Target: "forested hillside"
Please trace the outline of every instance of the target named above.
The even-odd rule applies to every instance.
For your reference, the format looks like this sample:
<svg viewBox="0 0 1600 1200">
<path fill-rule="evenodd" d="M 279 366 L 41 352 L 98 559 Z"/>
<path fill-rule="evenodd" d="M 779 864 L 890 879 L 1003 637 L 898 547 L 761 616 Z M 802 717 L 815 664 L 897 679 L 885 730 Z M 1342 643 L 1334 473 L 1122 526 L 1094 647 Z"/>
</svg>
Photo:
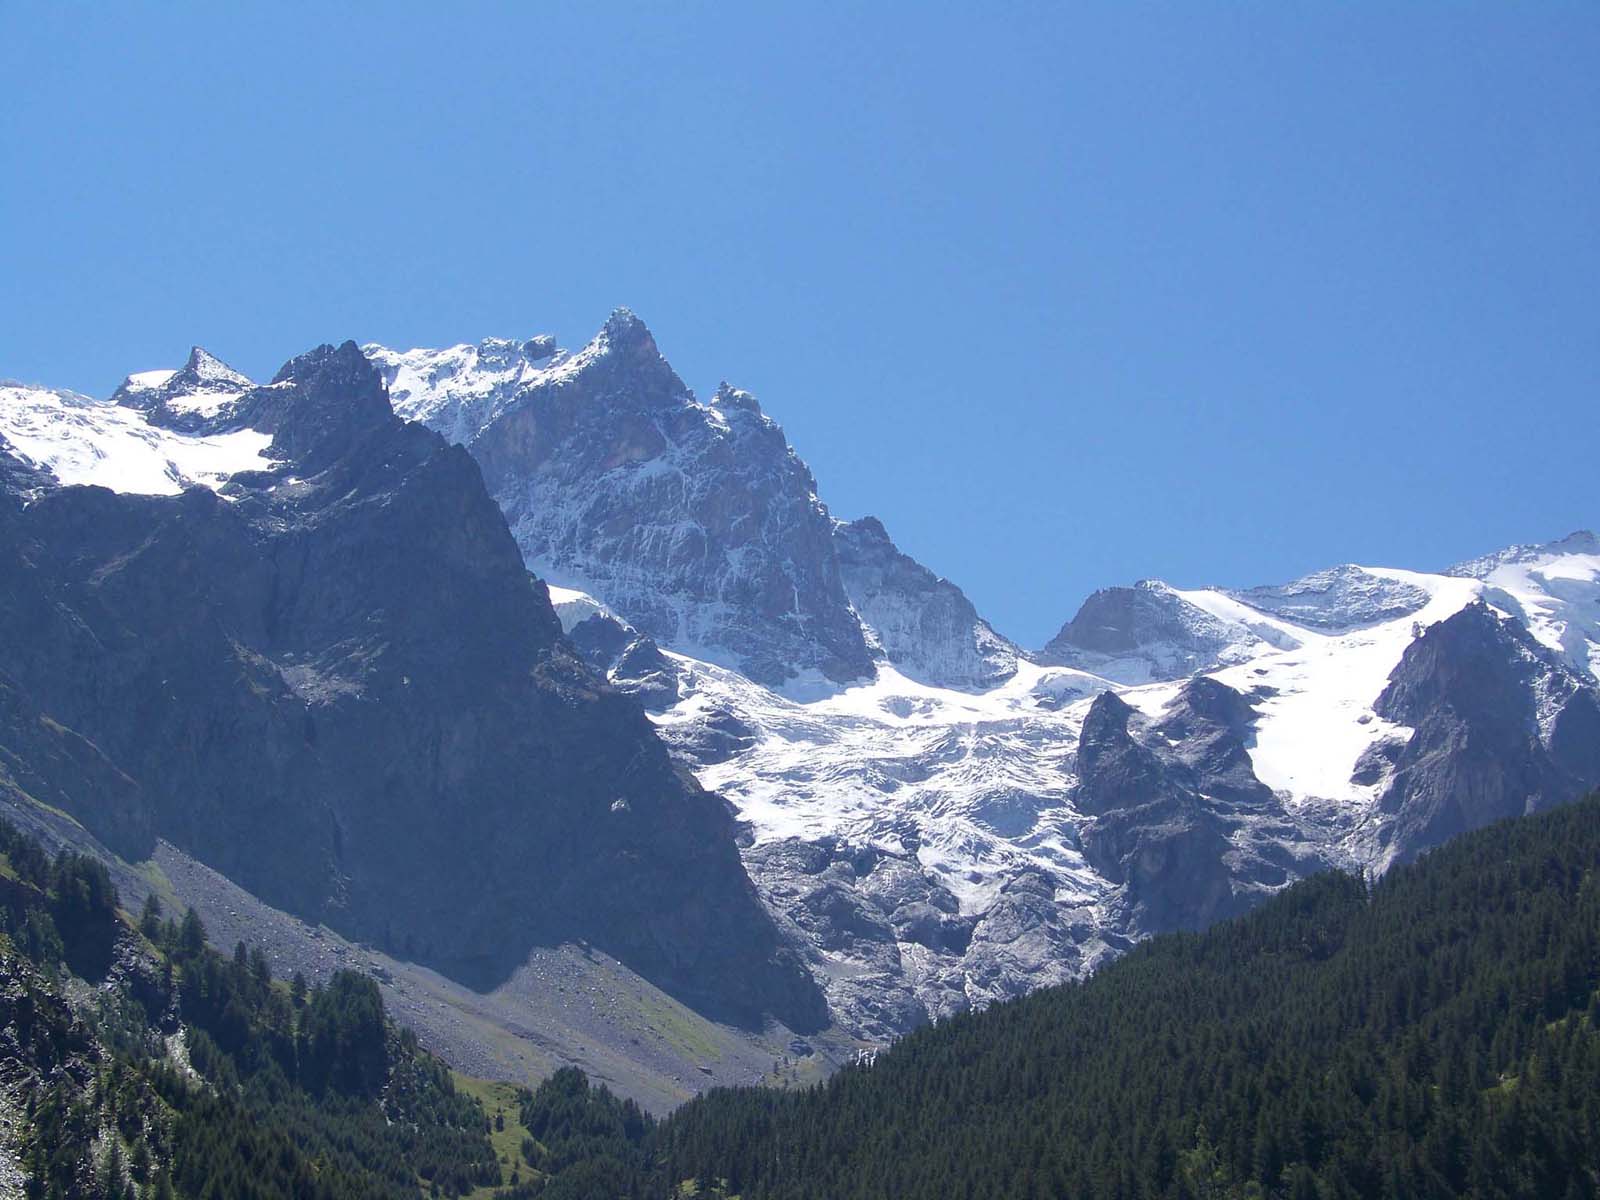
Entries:
<svg viewBox="0 0 1600 1200">
<path fill-rule="evenodd" d="M 1464 837 L 1369 886 L 1361 879 L 1333 873 L 1302 882 L 1252 914 L 1201 933 L 1158 937 L 1089 979 L 922 1029 L 876 1059 L 808 1091 L 720 1090 L 687 1105 L 651 1132 L 594 1120 L 585 1175 L 606 1178 L 610 1195 L 661 1196 L 692 1179 L 702 1190 L 744 1197 L 1109 1197 L 1583 1197 L 1600 1191 L 1600 798 L 1543 815 L 1513 820 Z"/>
<path fill-rule="evenodd" d="M 1419 1197 L 1455 1195 L 1553 1197 L 1596 1195 L 1600 1145 L 1600 799 L 1470 834 L 1369 886 L 1337 873 L 1304 881 L 1255 913 L 1202 934 L 1156 938 L 1089 980 L 949 1021 L 907 1038 L 869 1068 L 848 1070 L 810 1092 L 721 1091 L 688 1106 L 662 1125 L 655 1153 L 671 1176 L 721 1181 L 744 1197 L 1157 1196 Z"/>
<path fill-rule="evenodd" d="M 374 982 L 351 972 L 337 973 L 324 985 L 274 980 L 265 957 L 240 945 L 230 959 L 207 948 L 204 929 L 193 913 L 171 920 L 152 902 L 136 924 L 123 912 L 103 865 L 68 852 L 52 859 L 32 840 L 0 822 L 0 1115 L 0 1185 L 15 1184 L 27 1197 L 343 1198 L 462 1194 L 503 1180 L 482 1106 L 455 1088 L 448 1069 L 388 1022 Z"/>
<path fill-rule="evenodd" d="M 688 1190 L 754 1199 L 787 1197 L 1580 1197 L 1600 1195 L 1600 798 L 1472 833 L 1373 884 L 1334 873 L 1300 883 L 1252 914 L 1202 933 L 1157 937 L 1089 979 L 922 1029 L 879 1057 L 806 1091 L 716 1090 L 658 1124 L 569 1069 L 517 1098 L 521 1161 L 497 1161 L 486 1115 L 410 1037 L 389 1025 L 371 982 L 345 973 L 319 989 L 273 981 L 263 959 L 241 947 L 230 960 L 205 949 L 199 922 L 146 911 L 134 935 L 100 867 L 69 855 L 52 861 L 14 832 L 4 831 L 6 1056 L 27 1064 L 23 1157 L 31 1196 L 383 1196 L 507 1187 L 517 1197 L 663 1197 Z M 65 1003 L 75 973 L 106 982 L 96 1000 Z"/>
</svg>

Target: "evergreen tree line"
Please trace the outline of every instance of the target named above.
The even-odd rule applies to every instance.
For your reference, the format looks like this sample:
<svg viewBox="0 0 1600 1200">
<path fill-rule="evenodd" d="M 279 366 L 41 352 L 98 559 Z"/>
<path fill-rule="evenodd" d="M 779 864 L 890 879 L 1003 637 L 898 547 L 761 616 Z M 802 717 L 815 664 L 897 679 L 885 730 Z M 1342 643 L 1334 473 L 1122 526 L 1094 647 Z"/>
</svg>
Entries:
<svg viewBox="0 0 1600 1200">
<path fill-rule="evenodd" d="M 717 1089 L 656 1124 L 627 1117 L 617 1099 L 572 1079 L 551 1080 L 533 1095 L 559 1121 L 554 1140 L 529 1157 L 550 1173 L 526 1195 L 662 1197 L 688 1191 L 754 1200 L 889 1198 L 1077 1197 L 1131 1200 L 1495 1197 L 1574 1199 L 1600 1193 L 1600 798 L 1509 822 L 1463 837 L 1370 885 L 1358 876 L 1330 872 L 1297 884 L 1251 914 L 1200 933 L 1156 937 L 1082 983 L 1057 987 L 917 1031 L 875 1059 L 807 1090 Z"/>
<path fill-rule="evenodd" d="M 1338 872 L 1303 881 L 1248 915 L 1205 932 L 1154 938 L 1089 979 L 953 1018 L 910 1035 L 875 1060 L 806 1090 L 716 1089 L 659 1123 L 570 1068 L 518 1096 L 524 1140 L 517 1183 L 501 1194 L 525 1199 L 658 1198 L 688 1192 L 766 1200 L 811 1197 L 1233 1198 L 1590 1197 L 1600 1195 L 1600 798 L 1469 834 L 1372 884 Z M 204 1087 L 155 1047 L 154 1014 L 126 992 L 104 1012 L 98 1035 L 116 1051 L 95 1067 L 92 1085 L 31 1098 L 33 1195 L 87 1195 L 49 1141 L 89 1136 L 109 1118 L 121 1132 L 102 1194 L 206 1197 L 447 1195 L 501 1182 L 481 1106 L 455 1091 L 444 1068 L 386 1021 L 375 984 L 345 973 L 321 987 L 274 981 L 263 957 L 240 946 L 230 959 L 207 950 L 198 917 L 169 921 L 152 905 L 139 923 L 160 957 L 186 1020 L 189 1061 Z M 108 882 L 89 863 L 35 856 L 0 826 L 11 943 L 35 937 L 67 958 L 103 941 Z M 61 1025 L 36 1041 L 67 1062 L 84 1035 Z"/>
<path fill-rule="evenodd" d="M 152 897 L 136 924 L 119 912 L 116 891 L 102 864 L 75 854 L 48 855 L 35 840 L 0 821 L 0 948 L 33 963 L 40 975 L 8 969 L 7 1019 L 41 1083 L 27 1093 L 23 1160 L 29 1197 L 189 1198 L 193 1200 L 453 1196 L 502 1182 L 479 1102 L 457 1091 L 447 1069 L 388 1021 L 376 983 L 354 972 L 336 972 L 325 985 L 276 981 L 264 953 L 239 944 L 230 959 L 208 948 L 205 928 L 193 910 L 169 920 Z M 103 981 L 91 1021 L 81 1021 L 57 993 L 65 973 Z M 114 978 L 106 977 L 120 942 L 130 948 Z"/>
<path fill-rule="evenodd" d="M 1301 882 L 1251 914 L 1201 933 L 1156 937 L 1083 983 L 1059 987 L 917 1031 L 865 1068 L 847 1069 L 805 1093 L 722 1089 L 680 1109 L 653 1136 L 657 1183 L 696 1179 L 746 1197 L 906 1197 L 1286 1198 L 1593 1197 L 1600 1187 L 1600 798 L 1545 814 L 1512 821 L 1462 837 L 1369 886 L 1359 877 L 1332 872 Z"/>
</svg>

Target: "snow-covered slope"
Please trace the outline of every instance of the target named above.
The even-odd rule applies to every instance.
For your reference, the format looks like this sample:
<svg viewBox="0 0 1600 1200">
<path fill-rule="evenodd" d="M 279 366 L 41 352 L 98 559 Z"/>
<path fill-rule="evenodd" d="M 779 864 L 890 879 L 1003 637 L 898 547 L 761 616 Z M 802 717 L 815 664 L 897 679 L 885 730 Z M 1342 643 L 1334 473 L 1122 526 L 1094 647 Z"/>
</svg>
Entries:
<svg viewBox="0 0 1600 1200">
<path fill-rule="evenodd" d="M 1535 805 L 1564 798 L 1560 788 L 1600 783 L 1600 767 L 1550 767 L 1556 715 L 1580 729 L 1593 701 L 1592 640 L 1574 640 L 1600 600 L 1600 565 L 1588 535 L 1495 558 L 1482 570 L 1438 574 L 1343 565 L 1286 585 L 1241 592 L 1141 584 L 1132 603 L 1100 610 L 1131 614 L 1135 627 L 1099 629 L 1128 674 L 1146 680 L 1196 656 L 1182 677 L 1127 684 L 1073 667 L 1018 661 L 1013 676 L 987 688 L 929 686 L 881 663 L 876 678 L 805 700 L 785 696 L 733 670 L 673 652 L 676 699 L 655 713 L 660 732 L 703 781 L 733 803 L 748 831 L 745 861 L 767 902 L 805 946 L 838 1018 L 863 1037 L 889 1037 L 922 1020 L 1079 974 L 1144 932 L 1214 919 L 1325 865 L 1378 868 L 1433 843 L 1448 827 L 1416 820 L 1414 810 L 1452 769 L 1455 742 L 1482 742 L 1484 731 L 1428 733 L 1379 701 L 1414 665 L 1422 639 L 1475 606 L 1514 629 L 1531 613 L 1531 651 L 1496 635 L 1439 655 L 1445 675 L 1473 694 L 1509 671 L 1495 727 L 1518 728 L 1520 706 L 1542 714 L 1525 741 L 1500 750 L 1496 762 L 1546 781 Z M 1512 782 L 1483 800 L 1482 820 L 1524 801 Z M 1131 706 L 1117 724 L 1088 718 L 1107 691 Z M 603 607 L 570 591 L 561 601 L 575 620 Z M 1447 726 L 1461 705 L 1439 702 Z M 1214 681 L 1213 691 L 1195 693 L 1193 680 Z"/>
<path fill-rule="evenodd" d="M 97 401 L 75 393 L 7 384 L 0 388 L 0 451 L 32 465 L 63 485 L 98 485 L 115 491 L 159 495 L 176 494 L 188 486 L 202 485 L 217 489 L 236 472 L 263 469 L 270 465 L 265 455 L 272 435 L 245 428 L 212 434 L 189 434 L 150 423 L 144 412 L 110 401 Z"/>
<path fill-rule="evenodd" d="M 524 385 L 548 378 L 570 358 L 548 335 L 519 342 L 491 337 L 476 345 L 463 344 L 439 350 L 422 349 L 398 352 L 372 343 L 363 349 L 385 377 L 395 411 L 405 418 L 423 422 L 458 444 L 469 444 L 499 415 Z"/>
</svg>

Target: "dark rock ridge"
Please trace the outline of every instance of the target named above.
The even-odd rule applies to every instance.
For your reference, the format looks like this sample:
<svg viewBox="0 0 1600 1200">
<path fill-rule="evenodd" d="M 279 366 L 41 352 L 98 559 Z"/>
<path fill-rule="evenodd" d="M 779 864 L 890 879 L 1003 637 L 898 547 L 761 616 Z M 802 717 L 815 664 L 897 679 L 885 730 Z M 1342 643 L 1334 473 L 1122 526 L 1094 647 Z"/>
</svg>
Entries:
<svg viewBox="0 0 1600 1200">
<path fill-rule="evenodd" d="M 275 905 L 483 987 L 504 979 L 534 944 L 586 939 L 709 1014 L 749 1022 L 769 1013 L 802 1030 L 825 1019 L 820 995 L 780 941 L 740 863 L 726 807 L 674 767 L 637 704 L 604 685 L 565 641 L 542 585 L 533 582 L 471 455 L 391 413 L 381 379 L 354 344 L 314 349 L 236 401 L 235 421 L 271 433 L 275 470 L 235 476 L 220 495 L 199 487 L 174 497 L 123 495 L 86 487 L 55 489 L 28 505 L 0 503 L 0 789 L 12 804 L 48 803 L 70 813 L 127 858 L 144 858 L 161 836 Z"/>
<path fill-rule="evenodd" d="M 1497 820 L 1569 802 L 1600 782 L 1600 697 L 1592 687 L 1531 636 L 1519 622 L 1503 618 L 1481 601 L 1426 629 L 1407 648 L 1374 707 L 1379 716 L 1414 730 L 1404 747 L 1391 750 L 1392 778 L 1379 803 L 1386 820 L 1381 840 L 1397 858 L 1408 858 L 1455 835 Z"/>
<path fill-rule="evenodd" d="M 809 668 L 837 682 L 870 676 L 873 663 L 843 587 L 833 545 L 832 524 L 810 473 L 751 395 L 723 384 L 708 405 L 699 403 L 660 354 L 643 322 L 620 309 L 584 351 L 520 376 L 466 440 L 532 569 L 552 581 L 574 581 L 660 643 L 728 659 L 753 680 L 776 685 Z M 457 428 L 463 404 L 396 393 L 398 411 L 418 408 L 436 428 Z M 391 380 L 399 378 L 398 355 L 368 347 Z"/>
<path fill-rule="evenodd" d="M 576 623 L 567 633 L 573 645 L 588 664 L 607 678 L 614 688 L 637 699 L 647 711 L 663 711 L 680 699 L 680 684 L 676 667 L 649 636 L 642 634 L 611 614 L 597 612 Z"/>
<path fill-rule="evenodd" d="M 1073 799 L 1086 819 L 1079 834 L 1085 857 L 1094 868 L 1122 888 L 1134 932 L 1145 933 L 1200 927 L 1241 912 L 1290 880 L 1328 865 L 1309 834 L 1292 819 L 1276 796 L 1255 776 L 1247 748 L 1256 712 L 1244 696 L 1212 678 L 1190 679 L 1153 724 L 1113 693 L 1103 693 L 1092 703 L 1083 727 L 1078 754 L 1079 783 Z"/>
<path fill-rule="evenodd" d="M 0 435 L 0 504 L 18 505 L 26 499 L 55 487 L 55 481 L 49 471 L 32 464 L 19 455 L 7 440 Z"/>
<path fill-rule="evenodd" d="M 856 612 L 891 663 L 906 676 L 932 685 L 987 688 L 1015 675 L 1018 655 L 1015 647 L 989 627 L 959 587 L 899 551 L 877 517 L 834 525 L 835 541 L 845 591 Z"/>
</svg>

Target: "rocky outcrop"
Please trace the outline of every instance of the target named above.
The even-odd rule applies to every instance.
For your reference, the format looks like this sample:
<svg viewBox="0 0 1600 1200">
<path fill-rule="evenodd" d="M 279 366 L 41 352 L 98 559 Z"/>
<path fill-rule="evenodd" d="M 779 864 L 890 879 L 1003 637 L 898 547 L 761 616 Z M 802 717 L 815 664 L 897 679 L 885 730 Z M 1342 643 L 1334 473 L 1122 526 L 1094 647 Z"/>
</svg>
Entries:
<svg viewBox="0 0 1600 1200">
<path fill-rule="evenodd" d="M 460 437 L 481 466 L 531 569 L 546 579 L 576 583 L 661 644 L 731 661 L 750 678 L 776 686 L 807 670 L 838 682 L 871 675 L 871 658 L 842 584 L 828 513 L 816 496 L 816 481 L 751 395 L 723 384 L 709 404 L 700 404 L 660 354 L 644 323 L 620 309 L 583 352 L 552 356 L 542 370 L 524 358 L 511 380 L 488 389 L 480 376 L 426 376 L 415 356 L 458 352 L 413 352 L 410 357 L 368 347 L 390 380 L 395 408 Z M 461 422 L 469 408 L 478 421 Z"/>
<path fill-rule="evenodd" d="M 1087 818 L 1079 834 L 1087 861 L 1121 888 L 1134 930 L 1143 933 L 1204 926 L 1245 909 L 1286 882 L 1327 865 L 1312 836 L 1290 817 L 1277 797 L 1255 776 L 1247 746 L 1256 712 L 1244 696 L 1214 679 L 1199 676 L 1188 682 L 1154 722 L 1148 721 L 1112 692 L 1096 697 L 1085 720 L 1078 755 L 1077 807 Z"/>
<path fill-rule="evenodd" d="M 175 497 L 115 494 L 100 488 L 59 488 L 22 509 L 0 505 L 0 747 L 15 799 L 56 803 L 130 858 L 144 857 L 160 835 L 275 905 L 485 987 L 498 982 L 537 942 L 592 941 L 675 994 L 725 1018 L 756 1022 L 766 1013 L 803 1028 L 824 1020 L 821 999 L 779 940 L 740 864 L 726 808 L 675 768 L 636 703 L 606 686 L 570 649 L 542 587 L 533 583 L 471 456 L 392 414 L 379 375 L 350 343 L 307 353 L 237 401 L 235 418 L 271 435 L 273 469 L 235 476 L 219 493 L 195 487 Z"/>
<path fill-rule="evenodd" d="M 1600 697 L 1591 685 L 1530 636 L 1520 623 L 1499 616 L 1481 601 L 1426 629 L 1406 650 L 1374 708 L 1378 715 L 1414 731 L 1394 757 L 1393 777 L 1379 804 L 1384 823 L 1380 841 L 1391 858 L 1407 858 L 1460 832 L 1498 820 L 1568 802 L 1600 782 Z"/>
<path fill-rule="evenodd" d="M 1215 616 L 1159 581 L 1144 580 L 1131 587 L 1112 587 L 1095 592 L 1038 655 L 1040 662 L 1075 667 L 1124 684 L 1180 678 L 1227 663 L 1241 661 L 1267 640 L 1283 638 L 1274 631 Z"/>
<path fill-rule="evenodd" d="M 1429 600 L 1428 591 L 1414 584 L 1353 565 L 1347 564 L 1308 574 L 1288 584 L 1256 587 L 1229 594 L 1256 609 L 1308 628 L 1331 631 L 1356 628 L 1394 620 L 1420 610 Z"/>
<path fill-rule="evenodd" d="M 888 661 L 909 678 L 939 686 L 990 688 L 1015 675 L 1018 655 L 1015 647 L 991 629 L 959 588 L 899 551 L 878 519 L 868 517 L 852 522 L 835 524 L 834 533 L 844 588 L 855 611 Z"/>
</svg>

